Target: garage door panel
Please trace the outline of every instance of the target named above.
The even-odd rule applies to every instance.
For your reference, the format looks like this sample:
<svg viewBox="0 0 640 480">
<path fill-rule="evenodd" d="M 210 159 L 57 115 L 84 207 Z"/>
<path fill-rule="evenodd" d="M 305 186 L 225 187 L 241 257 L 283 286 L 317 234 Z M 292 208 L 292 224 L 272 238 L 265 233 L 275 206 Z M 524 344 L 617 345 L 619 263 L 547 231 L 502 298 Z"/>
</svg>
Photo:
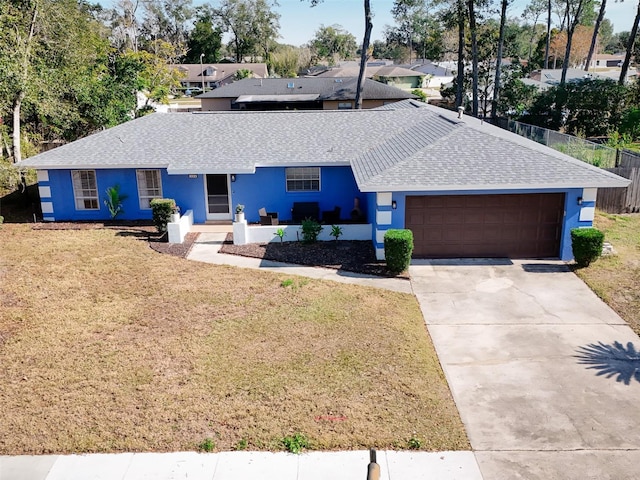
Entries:
<svg viewBox="0 0 640 480">
<path fill-rule="evenodd" d="M 516 258 L 558 257 L 564 211 L 564 194 L 467 195 L 407 197 L 406 210 L 406 227 L 414 231 L 414 258 L 475 257 L 499 257 L 504 256 Z"/>
</svg>

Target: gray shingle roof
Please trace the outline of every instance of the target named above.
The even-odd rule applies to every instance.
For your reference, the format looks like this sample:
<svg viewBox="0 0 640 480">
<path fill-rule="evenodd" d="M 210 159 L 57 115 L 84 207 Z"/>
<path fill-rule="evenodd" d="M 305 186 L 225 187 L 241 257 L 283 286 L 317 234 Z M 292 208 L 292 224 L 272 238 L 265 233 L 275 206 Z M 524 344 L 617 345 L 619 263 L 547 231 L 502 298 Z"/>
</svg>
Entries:
<svg viewBox="0 0 640 480">
<path fill-rule="evenodd" d="M 244 79 L 205 93 L 197 97 L 202 99 L 211 98 L 229 98 L 234 99 L 242 95 L 281 95 L 304 94 L 319 94 L 319 100 L 354 100 L 356 91 L 357 78 L 353 77 L 337 79 L 331 78 L 304 77 L 300 78 L 288 78 Z M 386 85 L 366 78 L 363 94 L 363 100 L 391 100 L 416 98 L 415 96 L 398 88 Z M 294 88 L 289 88 L 290 84 Z"/>
<path fill-rule="evenodd" d="M 89 168 L 166 168 L 170 174 L 202 173 L 250 173 L 261 166 L 351 165 L 361 191 L 480 190 L 497 189 L 612 187 L 627 186 L 627 180 L 569 157 L 561 153 L 470 117 L 457 118 L 455 113 L 407 100 L 373 110 L 328 111 L 222 112 L 155 114 L 131 121 L 25 160 L 22 165 L 42 169 Z"/>
</svg>

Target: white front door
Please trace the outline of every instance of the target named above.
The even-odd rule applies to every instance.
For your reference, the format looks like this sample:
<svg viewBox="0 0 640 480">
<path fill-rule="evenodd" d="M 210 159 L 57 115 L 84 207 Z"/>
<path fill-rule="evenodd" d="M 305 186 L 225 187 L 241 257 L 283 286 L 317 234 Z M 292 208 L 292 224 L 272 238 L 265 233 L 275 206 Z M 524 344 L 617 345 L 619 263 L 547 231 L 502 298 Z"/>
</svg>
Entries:
<svg viewBox="0 0 640 480">
<path fill-rule="evenodd" d="M 207 220 L 228 220 L 232 218 L 231 210 L 230 191 L 230 183 L 229 175 L 225 174 L 207 174 L 205 177 L 205 189 L 207 205 Z"/>
</svg>

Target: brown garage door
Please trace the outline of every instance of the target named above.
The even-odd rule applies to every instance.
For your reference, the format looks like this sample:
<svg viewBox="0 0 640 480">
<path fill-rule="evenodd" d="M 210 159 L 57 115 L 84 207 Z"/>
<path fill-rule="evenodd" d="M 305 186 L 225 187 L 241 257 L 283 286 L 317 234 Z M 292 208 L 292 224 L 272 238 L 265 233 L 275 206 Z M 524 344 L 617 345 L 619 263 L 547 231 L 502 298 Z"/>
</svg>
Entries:
<svg viewBox="0 0 640 480">
<path fill-rule="evenodd" d="M 564 193 L 554 194 L 461 195 L 441 196 L 407 196 L 405 225 L 414 232 L 414 258 L 496 257 L 525 258 L 557 257 L 559 253 L 561 230 L 564 212 Z"/>
</svg>

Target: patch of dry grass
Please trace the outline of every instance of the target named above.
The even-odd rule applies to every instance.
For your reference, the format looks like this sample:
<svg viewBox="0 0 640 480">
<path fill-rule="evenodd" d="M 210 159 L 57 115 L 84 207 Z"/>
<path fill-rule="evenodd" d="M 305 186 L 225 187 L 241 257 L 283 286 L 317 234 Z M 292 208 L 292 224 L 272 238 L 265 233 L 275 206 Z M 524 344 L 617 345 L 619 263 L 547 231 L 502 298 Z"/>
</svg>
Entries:
<svg viewBox="0 0 640 480">
<path fill-rule="evenodd" d="M 636 333 L 640 333 L 640 214 L 629 214 L 613 215 L 599 212 L 596 216 L 595 226 L 605 233 L 605 240 L 612 244 L 616 253 L 612 256 L 602 257 L 587 268 L 577 270 L 577 274 L 624 319 L 629 323 Z"/>
<path fill-rule="evenodd" d="M 197 263 L 156 253 L 134 236 L 118 230 L 38 231 L 16 224 L 0 228 L 0 454 L 194 450 L 206 437 L 214 440 L 216 449 L 281 449 L 281 438 L 298 432 L 305 435 L 315 449 L 406 448 L 409 438 L 421 438 L 423 450 L 453 450 L 470 448 L 416 302 L 412 296 L 355 286 L 295 277 L 289 281 L 281 275 Z"/>
</svg>

